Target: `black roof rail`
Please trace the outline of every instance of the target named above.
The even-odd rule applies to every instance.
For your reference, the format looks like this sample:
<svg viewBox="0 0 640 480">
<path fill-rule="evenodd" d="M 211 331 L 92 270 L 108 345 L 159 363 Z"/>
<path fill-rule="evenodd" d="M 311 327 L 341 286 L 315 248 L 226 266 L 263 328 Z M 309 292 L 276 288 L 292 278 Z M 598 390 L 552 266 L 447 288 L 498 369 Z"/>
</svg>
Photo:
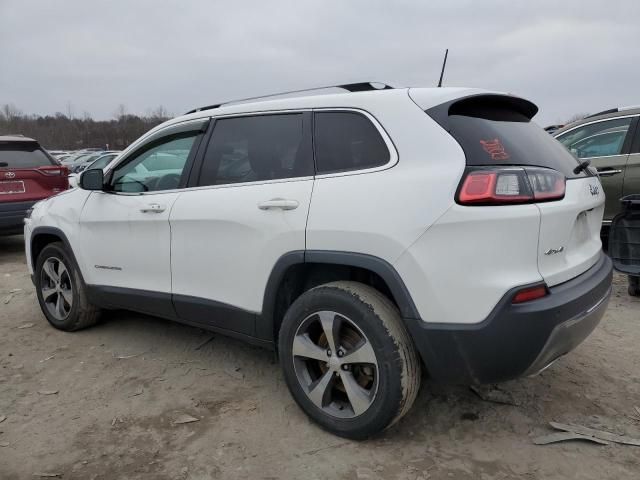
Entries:
<svg viewBox="0 0 640 480">
<path fill-rule="evenodd" d="M 227 101 L 207 106 L 196 108 L 185 113 L 185 115 L 202 111 L 218 108 L 224 105 L 268 98 L 286 95 L 310 92 L 334 88 L 337 88 L 345 90 L 349 92 L 357 92 L 379 90 L 385 90 L 394 89 L 394 87 L 388 85 L 380 82 L 357 82 L 359 83 L 354 83 L 316 87 L 282 92 Z"/>
<path fill-rule="evenodd" d="M 620 110 L 617 108 L 611 108 L 613 109 L 608 109 L 597 113 L 591 114 L 583 118 L 586 118 L 584 119 L 595 117 L 601 115 L 618 112 Z"/>
</svg>

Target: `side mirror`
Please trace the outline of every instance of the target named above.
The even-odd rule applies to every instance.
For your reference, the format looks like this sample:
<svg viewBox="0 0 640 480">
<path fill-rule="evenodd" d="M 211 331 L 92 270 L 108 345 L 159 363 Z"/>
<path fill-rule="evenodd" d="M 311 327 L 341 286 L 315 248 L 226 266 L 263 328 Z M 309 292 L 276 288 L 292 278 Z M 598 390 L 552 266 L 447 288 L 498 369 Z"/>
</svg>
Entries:
<svg viewBox="0 0 640 480">
<path fill-rule="evenodd" d="M 102 191 L 104 188 L 104 177 L 102 169 L 93 169 L 91 170 L 87 170 L 81 173 L 79 183 L 80 188 L 85 190 L 96 191 Z"/>
</svg>

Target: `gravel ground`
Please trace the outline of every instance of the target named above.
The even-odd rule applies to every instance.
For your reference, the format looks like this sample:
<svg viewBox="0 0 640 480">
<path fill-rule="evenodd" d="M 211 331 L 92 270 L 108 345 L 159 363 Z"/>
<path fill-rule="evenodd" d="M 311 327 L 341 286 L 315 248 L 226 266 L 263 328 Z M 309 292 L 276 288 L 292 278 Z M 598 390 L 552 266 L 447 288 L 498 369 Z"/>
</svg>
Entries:
<svg viewBox="0 0 640 480">
<path fill-rule="evenodd" d="M 426 380 L 411 412 L 398 424 L 380 436 L 365 442 L 347 441 L 324 432 L 311 423 L 291 399 L 273 354 L 203 330 L 126 312 L 110 312 L 99 326 L 69 335 L 49 327 L 41 313 L 26 269 L 21 236 L 0 238 L 0 420 L 0 474 L 2 480 L 37 478 L 38 474 L 56 474 L 65 479 L 180 479 L 239 478 L 262 479 L 288 478 L 377 479 L 561 479 L 640 479 L 640 447 L 572 442 L 543 446 L 533 445 L 532 438 L 551 432 L 548 422 L 575 423 L 640 438 L 640 419 L 633 418 L 634 407 L 640 405 L 640 300 L 626 295 L 626 278 L 616 275 L 614 293 L 602 324 L 582 346 L 538 376 L 502 384 L 496 392 L 510 397 L 517 406 L 484 401 L 465 386 L 439 386 Z M 197 421 L 176 425 L 186 414 Z"/>
</svg>

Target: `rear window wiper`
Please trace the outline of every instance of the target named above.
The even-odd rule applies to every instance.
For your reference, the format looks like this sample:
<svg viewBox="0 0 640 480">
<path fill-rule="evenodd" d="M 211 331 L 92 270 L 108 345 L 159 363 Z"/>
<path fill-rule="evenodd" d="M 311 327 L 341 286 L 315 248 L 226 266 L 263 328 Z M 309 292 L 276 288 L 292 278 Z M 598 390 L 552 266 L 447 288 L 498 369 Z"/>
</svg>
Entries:
<svg viewBox="0 0 640 480">
<path fill-rule="evenodd" d="M 590 160 L 586 160 L 582 162 L 580 162 L 578 166 L 574 168 L 573 173 L 577 175 L 584 171 L 588 168 L 590 164 Z"/>
</svg>

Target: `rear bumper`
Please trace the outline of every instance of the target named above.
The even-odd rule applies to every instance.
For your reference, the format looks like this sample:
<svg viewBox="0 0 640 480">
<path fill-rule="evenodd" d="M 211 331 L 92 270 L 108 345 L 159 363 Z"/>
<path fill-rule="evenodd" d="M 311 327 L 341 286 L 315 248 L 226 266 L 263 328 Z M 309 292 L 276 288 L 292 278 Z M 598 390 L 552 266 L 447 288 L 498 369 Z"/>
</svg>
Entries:
<svg viewBox="0 0 640 480">
<path fill-rule="evenodd" d="M 31 208 L 36 202 L 34 201 L 30 201 L 26 202 L 18 202 L 0 203 L 0 235 L 4 235 L 19 234 L 23 232 L 23 223 L 27 210 Z"/>
<path fill-rule="evenodd" d="M 587 271 L 573 279 L 550 289 L 550 294 L 543 298 L 525 303 L 514 305 L 511 301 L 516 289 L 507 293 L 483 322 L 471 325 L 429 323 L 414 319 L 405 319 L 406 324 L 432 378 L 449 383 L 494 383 L 536 373 L 544 369 L 556 359 L 574 349 L 594 330 L 604 314 L 611 293 L 612 261 L 603 253 L 597 263 Z"/>
</svg>

